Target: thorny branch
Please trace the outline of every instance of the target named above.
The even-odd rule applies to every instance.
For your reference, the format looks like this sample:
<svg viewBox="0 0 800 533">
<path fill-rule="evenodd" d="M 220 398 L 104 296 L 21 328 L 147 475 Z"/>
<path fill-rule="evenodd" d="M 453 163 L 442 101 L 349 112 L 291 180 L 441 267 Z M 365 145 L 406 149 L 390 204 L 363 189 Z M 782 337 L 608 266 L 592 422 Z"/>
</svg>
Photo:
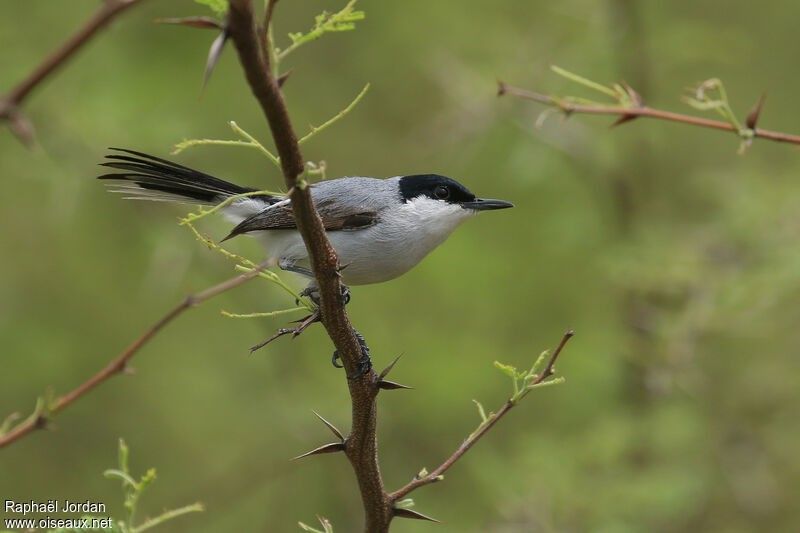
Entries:
<svg viewBox="0 0 800 533">
<path fill-rule="evenodd" d="M 338 260 L 311 199 L 304 173 L 306 169 L 280 88 L 286 75 L 276 78 L 271 61 L 274 56 L 269 25 L 277 0 L 268 0 L 262 25 L 257 25 L 251 0 L 230 0 L 230 7 L 221 42 L 229 38 L 233 41 L 247 80 L 266 117 L 274 139 L 285 181 L 289 189 L 298 228 L 308 249 L 321 297 L 321 319 L 350 377 L 357 374 L 362 350 L 367 350 L 365 342 L 350 324 L 342 300 Z M 369 532 L 387 532 L 393 517 L 433 520 L 404 506 L 399 500 L 417 488 L 441 480 L 444 474 L 515 405 L 521 395 L 508 400 L 499 411 L 488 416 L 450 457 L 431 473 L 423 472 L 397 491 L 390 493 L 384 489 L 377 456 L 377 422 L 376 399 L 379 390 L 408 388 L 385 378 L 397 359 L 378 375 L 372 370 L 348 382 L 352 404 L 352 429 L 346 437 L 328 421 L 318 415 L 337 437 L 337 442 L 325 445 L 300 456 L 343 451 L 352 464 L 359 486 L 365 511 L 365 530 Z M 113 376 L 125 371 L 131 358 L 160 331 L 185 311 L 254 278 L 269 265 L 263 264 L 251 270 L 186 298 L 163 316 L 106 366 L 72 391 L 53 400 L 41 401 L 32 415 L 6 432 L 0 431 L 1 448 L 47 425 L 49 418 L 67 407 Z M 30 91 L 34 88 L 119 13 L 142 0 L 107 0 L 95 16 L 60 49 L 50 57 L 28 78 L 0 100 L 0 119 L 9 119 L 14 132 L 23 140 L 30 142 L 32 130 L 17 108 Z M 567 332 L 541 372 L 528 385 L 550 384 L 556 360 L 572 334 Z M 181 24 L 220 28 L 215 21 L 199 20 L 179 20 Z"/>
<path fill-rule="evenodd" d="M 8 120 L 11 131 L 24 143 L 29 146 L 33 143 L 34 133 L 32 123 L 20 112 L 20 106 L 28 95 L 40 84 L 66 62 L 79 50 L 91 40 L 94 35 L 104 28 L 118 15 L 142 0 L 104 0 L 97 10 L 76 33 L 71 36 L 54 52 L 43 60 L 29 75 L 6 94 L 0 97 L 0 120 Z"/>
<path fill-rule="evenodd" d="M 763 104 L 763 95 L 747 116 L 744 127 L 733 121 L 717 120 L 653 108 L 644 104 L 640 96 L 630 87 L 625 87 L 630 97 L 630 105 L 608 105 L 597 103 L 583 103 L 527 90 L 499 82 L 498 87 L 498 95 L 509 95 L 547 105 L 562 112 L 566 116 L 573 114 L 586 114 L 618 116 L 619 120 L 614 125 L 621 124 L 639 117 L 645 117 L 735 133 L 748 143 L 756 138 L 785 143 L 800 145 L 800 135 L 791 134 L 758 128 L 757 123 Z"/>
<path fill-rule="evenodd" d="M 184 312 L 203 303 L 208 300 L 241 285 L 257 276 L 268 264 L 263 264 L 249 271 L 231 278 L 197 293 L 188 296 L 159 319 L 102 369 L 71 391 L 51 401 L 41 399 L 33 414 L 6 432 L 0 434 L 0 448 L 7 446 L 36 430 L 46 427 L 49 420 L 53 415 L 63 410 L 110 378 L 125 371 L 129 362 L 141 349 L 149 341 L 165 327 Z"/>
<path fill-rule="evenodd" d="M 396 502 L 418 488 L 442 480 L 444 473 L 448 470 L 462 457 L 470 450 L 475 443 L 479 440 L 517 404 L 512 398 L 505 402 L 499 411 L 489 416 L 485 422 L 473 433 L 438 467 L 429 473 L 417 477 L 398 490 L 390 494 L 392 501 Z M 565 333 L 557 347 L 550 356 L 544 370 L 530 383 L 529 388 L 543 383 L 554 374 L 554 365 L 566 344 L 574 334 L 571 330 Z"/>
<path fill-rule="evenodd" d="M 342 299 L 338 259 L 327 237 L 320 218 L 312 202 L 307 183 L 302 177 L 305 166 L 280 88 L 274 74 L 268 36 L 269 28 L 258 28 L 251 0 L 231 0 L 226 31 L 235 45 L 239 59 L 252 92 L 259 103 L 269 124 L 279 157 L 286 184 L 290 192 L 294 217 L 311 259 L 312 268 L 319 286 L 321 319 L 344 365 L 348 376 L 356 376 L 359 372 L 359 360 L 362 354 L 359 341 L 346 313 Z M 372 369 L 357 378 L 348 380 L 352 406 L 352 422 L 351 433 L 345 440 L 344 451 L 354 470 L 359 486 L 365 511 L 365 530 L 372 532 L 387 531 L 393 515 L 392 505 L 384 488 L 377 457 L 377 420 L 376 399 L 378 391 L 378 377 Z M 277 0 L 269 0 L 266 9 L 265 24 L 269 24 Z"/>
</svg>

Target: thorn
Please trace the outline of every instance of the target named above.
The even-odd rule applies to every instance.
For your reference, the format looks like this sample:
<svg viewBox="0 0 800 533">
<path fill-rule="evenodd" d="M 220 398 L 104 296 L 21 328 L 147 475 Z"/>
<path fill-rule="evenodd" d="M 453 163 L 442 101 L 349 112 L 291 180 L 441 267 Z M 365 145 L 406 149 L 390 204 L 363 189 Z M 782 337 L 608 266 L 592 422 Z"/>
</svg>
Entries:
<svg viewBox="0 0 800 533">
<path fill-rule="evenodd" d="M 36 418 L 34 422 L 34 427 L 37 429 L 47 429 L 51 430 L 55 428 L 54 427 L 51 422 L 48 416 L 44 414 L 39 414 Z"/>
<path fill-rule="evenodd" d="M 345 439 L 342 433 L 330 422 L 323 417 L 317 412 L 312 410 L 312 411 L 340 440 L 343 443 Z"/>
<path fill-rule="evenodd" d="M 393 515 L 397 517 L 413 519 L 430 521 L 438 523 L 441 523 L 441 521 L 431 517 L 410 509 L 403 509 L 393 508 Z"/>
<path fill-rule="evenodd" d="M 288 79 L 292 73 L 294 71 L 290 70 L 286 72 L 279 75 L 276 81 L 277 84 L 279 88 L 282 88 L 284 84 Z"/>
<path fill-rule="evenodd" d="M 379 374 L 378 378 L 381 380 L 386 377 L 396 364 L 402 356 L 402 354 L 400 354 Z"/>
<path fill-rule="evenodd" d="M 200 16 L 191 16 L 193 17 L 175 18 L 158 18 L 153 21 L 157 24 L 163 24 L 180 25 L 194 28 L 205 29 L 215 29 L 222 30 L 223 28 L 222 24 L 218 21 L 210 17 Z"/>
<path fill-rule="evenodd" d="M 631 104 L 630 108 L 642 108 L 644 103 L 642 96 L 626 82 L 622 80 L 621 84 L 630 99 Z M 638 118 L 638 115 L 632 114 L 623 114 L 609 127 L 612 128 L 623 124 Z"/>
<path fill-rule="evenodd" d="M 339 452 L 343 452 L 345 450 L 345 446 L 344 442 L 336 442 L 323 445 L 310 451 L 292 458 L 292 461 L 314 455 Z"/>
<path fill-rule="evenodd" d="M 32 123 L 27 117 L 14 107 L 11 107 L 6 114 L 11 132 L 15 135 L 20 142 L 28 148 L 33 148 L 35 144 L 35 131 Z"/>
<path fill-rule="evenodd" d="M 747 128 L 752 130 L 756 129 L 756 126 L 761 113 L 766 96 L 766 93 L 762 93 L 758 100 L 754 106 L 748 114 L 746 118 L 746 124 Z"/>
<path fill-rule="evenodd" d="M 619 117 L 616 121 L 609 126 L 609 128 L 613 128 L 620 125 L 633 120 L 640 117 L 637 116 L 639 115 L 625 114 Z"/>
<path fill-rule="evenodd" d="M 407 386 L 390 380 L 380 379 L 377 383 L 378 388 L 384 390 L 409 389 L 413 389 L 413 387 Z"/>
<path fill-rule="evenodd" d="M 224 48 L 224 46 L 228 39 L 229 35 L 227 30 L 223 28 L 221 32 L 218 36 L 212 43 L 210 47 L 204 74 L 201 90 L 204 90 L 217 63 Z"/>
<path fill-rule="evenodd" d="M 626 82 L 623 80 L 622 85 L 635 107 L 643 107 L 644 101 L 641 95 Z"/>
<path fill-rule="evenodd" d="M 497 84 L 498 88 L 497 91 L 497 95 L 498 97 L 507 94 L 507 84 L 504 82 L 498 79 Z"/>
</svg>

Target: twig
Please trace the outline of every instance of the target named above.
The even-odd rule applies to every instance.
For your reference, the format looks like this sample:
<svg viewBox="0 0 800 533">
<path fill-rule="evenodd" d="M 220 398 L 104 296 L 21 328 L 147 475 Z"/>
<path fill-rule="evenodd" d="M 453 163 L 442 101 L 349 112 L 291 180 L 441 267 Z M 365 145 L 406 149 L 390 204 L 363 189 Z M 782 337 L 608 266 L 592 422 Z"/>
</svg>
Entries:
<svg viewBox="0 0 800 533">
<path fill-rule="evenodd" d="M 188 296 L 164 315 L 145 331 L 115 358 L 102 369 L 87 380 L 71 391 L 59 397 L 43 409 L 37 409 L 35 413 L 0 436 L 0 449 L 22 438 L 35 430 L 46 427 L 48 417 L 63 410 L 76 401 L 113 376 L 124 371 L 131 358 L 139 352 L 141 348 L 166 326 L 185 311 L 234 288 L 256 277 L 268 264 L 263 264 L 251 270 L 236 276 L 199 292 Z"/>
<path fill-rule="evenodd" d="M 0 120 L 8 120 L 13 131 L 25 144 L 29 144 L 33 141 L 32 128 L 19 109 L 24 100 L 35 88 L 75 54 L 79 50 L 90 41 L 93 36 L 105 27 L 118 15 L 142 0 L 105 0 L 97 10 L 83 26 L 40 64 L 23 80 L 13 88 L 5 95 L 0 98 Z"/>
<path fill-rule="evenodd" d="M 298 140 L 298 144 L 302 145 L 303 144 L 338 121 L 349 113 L 361 100 L 369 90 L 370 84 L 366 84 L 357 96 L 342 110 L 319 126 L 315 126 L 311 125 L 309 132 Z"/>
<path fill-rule="evenodd" d="M 741 131 L 729 122 L 673 112 L 649 107 L 645 105 L 629 107 L 616 105 L 588 104 L 583 104 L 567 101 L 551 96 L 516 87 L 500 82 L 498 90 L 499 95 L 509 95 L 538 102 L 558 109 L 567 114 L 584 114 L 607 115 L 623 117 L 645 117 L 731 132 L 741 136 Z M 773 141 L 800 145 L 800 135 L 791 134 L 753 127 L 749 129 L 753 138 L 760 138 Z"/>
<path fill-rule="evenodd" d="M 139 526 L 132 528 L 131 533 L 140 533 L 155 527 L 175 518 L 193 512 L 200 512 L 204 511 L 204 506 L 200 503 L 195 503 L 180 508 L 169 510 L 158 516 L 147 520 Z"/>
<path fill-rule="evenodd" d="M 267 120 L 276 146 L 286 184 L 290 192 L 294 217 L 311 259 L 311 264 L 320 289 L 322 322 L 335 346 L 349 376 L 358 375 L 358 361 L 361 356 L 361 347 L 344 308 L 341 293 L 338 259 L 327 237 L 320 218 L 314 206 L 305 180 L 300 178 L 306 168 L 273 67 L 273 52 L 269 49 L 268 28 L 257 28 L 251 0 L 231 0 L 227 29 L 235 46 L 244 72 L 253 94 L 258 101 Z M 372 532 L 387 532 L 393 515 L 391 503 L 384 488 L 377 457 L 376 419 L 377 375 L 371 370 L 358 378 L 348 380 L 352 409 L 352 427 L 344 450 L 354 470 L 359 486 L 365 511 L 365 530 Z M 277 0 L 270 0 L 267 5 L 266 23 L 268 23 Z"/>
<path fill-rule="evenodd" d="M 479 440 L 517 404 L 509 399 L 503 405 L 499 411 L 487 417 L 477 430 L 470 435 L 441 465 L 428 474 L 416 477 L 404 486 L 389 495 L 392 502 L 396 502 L 418 488 L 442 480 L 444 473 L 448 470 L 471 449 L 474 444 Z M 542 373 L 532 382 L 531 386 L 542 384 L 552 375 L 554 366 L 564 347 L 574 333 L 570 330 L 564 334 L 559 344 L 550 357 Z"/>
</svg>

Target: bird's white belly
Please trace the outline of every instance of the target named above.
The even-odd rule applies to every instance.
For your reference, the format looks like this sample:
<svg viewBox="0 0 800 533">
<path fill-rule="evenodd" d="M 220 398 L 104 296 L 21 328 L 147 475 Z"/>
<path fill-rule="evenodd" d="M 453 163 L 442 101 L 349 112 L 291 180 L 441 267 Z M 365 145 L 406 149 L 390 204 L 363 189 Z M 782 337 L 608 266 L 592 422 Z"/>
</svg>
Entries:
<svg viewBox="0 0 800 533">
<path fill-rule="evenodd" d="M 416 206 L 410 205 L 390 218 L 385 217 L 374 226 L 355 230 L 333 231 L 328 233 L 329 240 L 337 253 L 342 270 L 342 281 L 348 285 L 361 285 L 383 282 L 396 278 L 412 268 L 434 249 L 441 244 L 458 225 L 471 215 L 469 211 L 455 206 L 449 216 L 432 218 L 421 216 Z M 307 251 L 298 232 L 291 230 L 259 231 L 259 237 L 266 247 L 271 258 L 287 260 L 305 268 L 310 268 Z"/>
<path fill-rule="evenodd" d="M 341 265 L 345 267 L 341 272 L 343 282 L 347 285 L 360 285 L 383 282 L 398 277 L 412 268 L 439 243 L 427 246 L 407 245 L 396 240 L 375 240 L 367 235 L 354 235 L 355 232 L 338 231 L 328 233 L 329 240 L 336 251 Z M 269 256 L 277 260 L 288 260 L 301 267 L 311 269 L 307 251 L 298 232 L 289 230 L 263 232 L 258 236 L 267 249 Z M 357 231 L 360 234 L 368 233 L 370 229 Z"/>
</svg>

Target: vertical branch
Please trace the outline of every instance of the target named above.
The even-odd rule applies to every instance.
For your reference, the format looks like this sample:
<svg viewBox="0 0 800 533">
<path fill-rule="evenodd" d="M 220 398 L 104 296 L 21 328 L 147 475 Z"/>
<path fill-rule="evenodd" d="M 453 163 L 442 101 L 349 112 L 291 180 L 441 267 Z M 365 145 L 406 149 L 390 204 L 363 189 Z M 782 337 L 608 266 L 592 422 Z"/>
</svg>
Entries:
<svg viewBox="0 0 800 533">
<path fill-rule="evenodd" d="M 327 238 L 322 222 L 313 204 L 307 183 L 301 178 L 305 166 L 281 91 L 272 69 L 269 50 L 264 50 L 264 37 L 269 27 L 257 28 L 251 0 L 231 0 L 227 29 L 235 46 L 248 83 L 266 118 L 273 136 L 287 187 L 289 187 L 295 221 L 308 251 L 321 296 L 321 319 L 342 360 L 348 375 L 357 375 L 361 347 L 346 313 L 342 299 L 338 260 L 335 252 Z M 378 390 L 376 373 L 371 370 L 359 377 L 348 381 L 352 407 L 352 428 L 345 445 L 345 452 L 353 467 L 359 486 L 365 511 L 365 530 L 372 532 L 387 531 L 392 517 L 391 503 L 383 485 L 378 462 L 376 428 L 377 422 L 376 399 Z M 265 24 L 267 27 L 277 0 L 271 0 L 267 6 Z"/>
</svg>

